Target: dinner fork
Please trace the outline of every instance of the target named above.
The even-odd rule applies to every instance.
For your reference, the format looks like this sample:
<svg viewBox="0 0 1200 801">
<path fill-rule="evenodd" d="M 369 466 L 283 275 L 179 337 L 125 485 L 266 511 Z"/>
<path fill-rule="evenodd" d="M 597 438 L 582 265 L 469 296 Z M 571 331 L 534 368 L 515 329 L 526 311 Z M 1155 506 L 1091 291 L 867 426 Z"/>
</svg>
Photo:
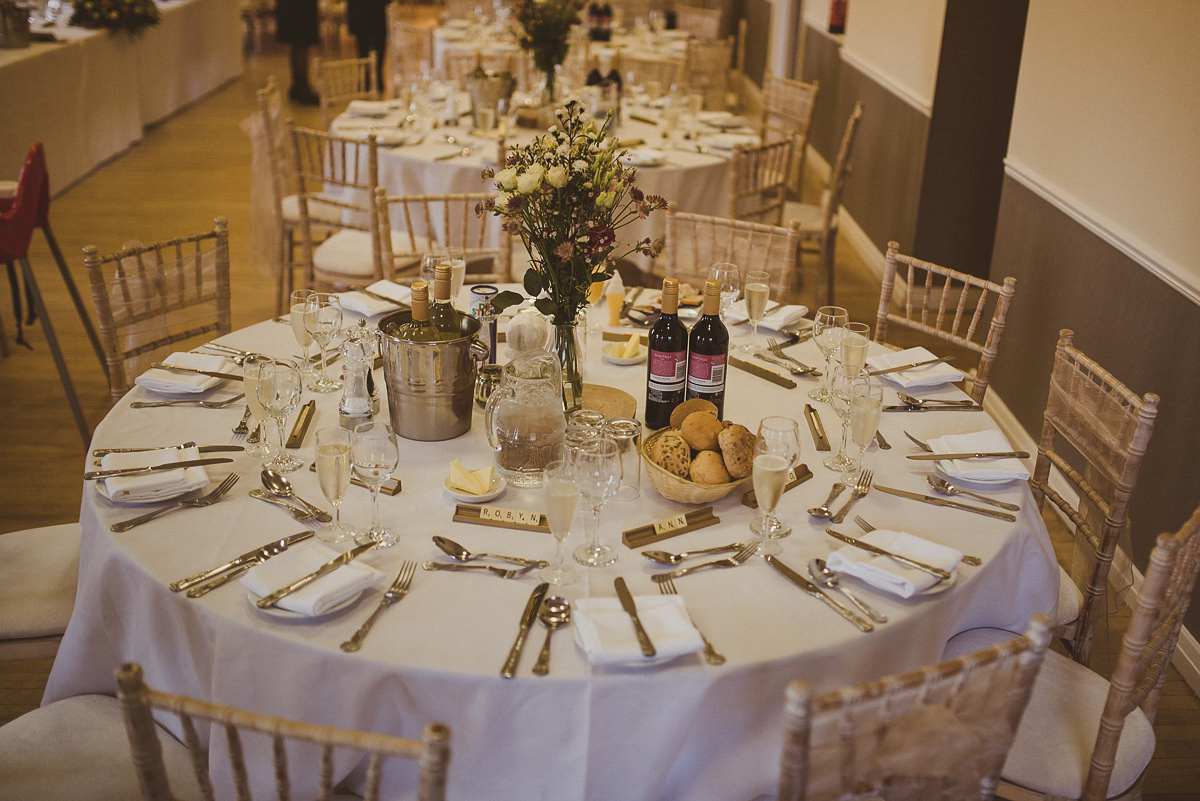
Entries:
<svg viewBox="0 0 1200 801">
<path fill-rule="evenodd" d="M 367 619 L 351 637 L 340 645 L 340 649 L 346 652 L 353 652 L 359 650 L 363 641 L 367 635 L 376 619 L 384 609 L 405 597 L 411 585 L 416 569 L 416 563 L 412 561 L 405 561 L 402 565 L 394 582 L 384 594 L 378 605 Z"/>
<path fill-rule="evenodd" d="M 652 581 L 661 582 L 675 579 L 697 570 L 709 567 L 717 567 L 726 568 L 740 566 L 756 552 L 759 543 L 755 542 L 749 544 L 731 557 L 673 570 L 666 573 L 651 576 Z"/>
<path fill-rule="evenodd" d="M 153 519 L 168 511 L 182 507 L 203 507 L 211 505 L 219 501 L 239 480 L 238 474 L 230 474 L 215 488 L 205 495 L 198 498 L 178 500 L 174 501 L 143 515 L 111 525 L 110 530 L 114 532 L 123 532 L 143 523 Z"/>
<path fill-rule="evenodd" d="M 754 352 L 755 357 L 767 362 L 783 368 L 793 375 L 802 376 L 807 376 L 812 374 L 812 368 L 800 368 L 795 366 L 791 363 L 778 359 L 766 352 L 760 350 Z"/>
<path fill-rule="evenodd" d="M 850 496 L 842 507 L 830 520 L 834 523 L 841 523 L 853 502 L 858 499 L 866 495 L 872 487 L 873 477 L 873 471 L 869 470 L 863 470 L 860 474 L 853 488 Z"/>
<path fill-rule="evenodd" d="M 240 442 L 246 439 L 248 432 L 248 422 L 252 413 L 248 405 L 240 421 L 232 430 L 231 442 Z"/>
<path fill-rule="evenodd" d="M 861 517 L 856 515 L 854 519 L 857 525 L 868 533 L 875 530 L 875 527 L 870 524 Z M 982 564 L 982 560 L 978 557 L 964 554 L 961 560 L 965 565 L 978 566 Z"/>
<path fill-rule="evenodd" d="M 509 569 L 490 565 L 473 565 L 444 563 L 431 561 L 425 561 L 422 566 L 426 570 L 448 570 L 452 571 L 473 570 L 485 570 L 505 579 L 519 578 L 537 566 L 533 565 L 522 568 Z"/>
<path fill-rule="evenodd" d="M 210 401 L 182 400 L 147 402 L 135 401 L 130 404 L 130 408 L 151 408 L 175 406 L 197 406 L 210 409 L 223 409 L 243 399 L 244 392 L 233 397 L 219 401 Z"/>
<path fill-rule="evenodd" d="M 806 365 L 788 354 L 783 350 L 783 346 L 778 339 L 770 337 L 767 340 L 769 350 L 777 357 L 791 362 L 800 368 L 813 375 L 821 375 L 821 373 L 814 368 Z"/>
<path fill-rule="evenodd" d="M 704 644 L 704 658 L 709 664 L 716 665 L 722 664 L 726 661 L 726 657 L 718 652 L 709 640 L 697 627 L 697 631 L 700 635 Z M 666 595 L 671 595 L 678 594 L 673 582 L 669 577 L 659 582 L 660 593 Z"/>
</svg>

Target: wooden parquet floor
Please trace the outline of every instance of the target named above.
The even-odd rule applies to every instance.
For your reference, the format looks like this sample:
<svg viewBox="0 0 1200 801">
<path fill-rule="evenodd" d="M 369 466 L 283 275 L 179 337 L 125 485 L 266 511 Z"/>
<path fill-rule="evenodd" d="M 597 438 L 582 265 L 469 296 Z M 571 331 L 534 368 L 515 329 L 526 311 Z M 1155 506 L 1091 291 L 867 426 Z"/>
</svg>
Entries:
<svg viewBox="0 0 1200 801">
<path fill-rule="evenodd" d="M 210 229 L 214 216 L 230 219 L 234 327 L 243 326 L 272 315 L 272 280 L 251 263 L 247 242 L 250 146 L 237 124 L 253 112 L 254 92 L 274 73 L 286 87 L 286 55 L 270 42 L 248 55 L 244 76 L 147 132 L 142 142 L 54 199 L 50 221 L 75 276 L 88 299 L 80 249 L 92 244 L 109 253 L 133 238 L 147 242 Z M 11 357 L 0 359 L 0 526 L 2 532 L 78 519 L 84 452 L 39 326 L 24 328 L 33 350 L 14 345 Z M 1200 800 L 1200 700 L 1173 671 L 1155 723 L 1158 747 L 1145 782 L 1145 798 L 1157 801 Z M 90 425 L 99 422 L 110 407 L 106 382 L 41 236 L 36 234 L 31 259 Z M 0 722 L 38 707 L 52 662 L 48 659 L 0 661 Z M 873 321 L 878 295 L 878 279 L 844 241 L 838 248 L 838 299 L 856 320 Z M 1108 671 L 1129 615 L 1115 612 L 1097 647 L 1097 670 Z M 316 109 L 295 107 L 289 110 L 300 124 L 319 125 Z M 15 329 L 10 303 L 0 302 L 0 318 L 11 341 Z M 1064 530 L 1051 519 L 1051 529 L 1064 552 L 1069 548 Z M 811 177 L 804 196 L 815 200 L 821 189 Z M 51 171 L 55 154 L 48 153 Z"/>
</svg>

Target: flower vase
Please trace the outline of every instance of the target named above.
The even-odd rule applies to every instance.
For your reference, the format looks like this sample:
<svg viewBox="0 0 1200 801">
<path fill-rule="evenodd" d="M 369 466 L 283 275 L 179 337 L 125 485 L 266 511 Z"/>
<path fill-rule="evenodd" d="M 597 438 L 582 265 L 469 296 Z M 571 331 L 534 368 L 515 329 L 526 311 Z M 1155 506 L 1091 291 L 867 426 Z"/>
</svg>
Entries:
<svg viewBox="0 0 1200 801">
<path fill-rule="evenodd" d="M 555 74 L 554 70 L 548 70 L 544 74 L 541 103 L 544 106 L 554 106 L 555 102 Z"/>
<path fill-rule="evenodd" d="M 568 414 L 582 407 L 583 383 L 583 368 L 584 348 L 581 338 L 585 329 L 576 319 L 569 322 L 554 325 L 554 334 L 553 349 L 561 364 L 562 370 L 562 387 L 565 412 Z"/>
</svg>

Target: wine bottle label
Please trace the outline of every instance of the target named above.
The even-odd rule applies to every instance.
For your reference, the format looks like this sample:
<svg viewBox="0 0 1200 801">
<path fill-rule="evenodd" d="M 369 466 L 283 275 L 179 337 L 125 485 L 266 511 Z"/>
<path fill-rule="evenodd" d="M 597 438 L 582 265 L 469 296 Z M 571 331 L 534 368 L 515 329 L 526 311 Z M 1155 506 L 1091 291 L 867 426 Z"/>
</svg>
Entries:
<svg viewBox="0 0 1200 801">
<path fill-rule="evenodd" d="M 668 352 L 651 350 L 649 356 L 650 361 L 648 383 L 650 390 L 669 391 L 676 391 L 684 388 L 687 375 L 687 354 L 686 350 Z"/>
<path fill-rule="evenodd" d="M 687 385 L 690 392 L 707 392 L 723 389 L 725 382 L 726 360 L 726 354 L 712 355 L 692 352 L 687 377 Z"/>
</svg>

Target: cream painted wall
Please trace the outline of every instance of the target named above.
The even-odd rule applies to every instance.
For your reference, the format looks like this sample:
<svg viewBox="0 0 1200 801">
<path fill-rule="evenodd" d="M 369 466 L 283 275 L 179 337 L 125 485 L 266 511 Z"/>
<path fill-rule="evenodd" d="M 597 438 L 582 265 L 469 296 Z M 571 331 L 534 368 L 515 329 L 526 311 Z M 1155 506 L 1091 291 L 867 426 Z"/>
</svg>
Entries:
<svg viewBox="0 0 1200 801">
<path fill-rule="evenodd" d="M 804 17 L 805 22 L 809 25 L 823 31 L 827 31 L 828 27 L 829 15 L 831 0 L 805 0 Z M 848 16 L 853 13 L 853 7 L 848 11 Z"/>
<path fill-rule="evenodd" d="M 1043 193 L 1049 193 L 1103 233 L 1122 241 L 1138 260 L 1200 303 L 1200 122 L 1200 4 L 1194 0 L 1158 0 L 1152 4 L 1131 3 L 1126 0 L 1031 0 L 1009 145 L 1008 168 Z"/>
<path fill-rule="evenodd" d="M 850 0 L 842 54 L 843 58 L 927 113 L 932 108 L 946 4 L 946 0 Z"/>
</svg>

